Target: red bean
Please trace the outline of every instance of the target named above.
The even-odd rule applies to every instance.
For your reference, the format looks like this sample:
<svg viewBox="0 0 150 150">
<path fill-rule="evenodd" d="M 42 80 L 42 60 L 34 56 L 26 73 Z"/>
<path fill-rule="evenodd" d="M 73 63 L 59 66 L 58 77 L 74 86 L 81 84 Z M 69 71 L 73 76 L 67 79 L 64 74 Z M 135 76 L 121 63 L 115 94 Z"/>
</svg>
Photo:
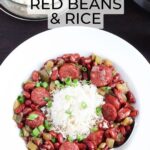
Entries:
<svg viewBox="0 0 150 150">
<path fill-rule="evenodd" d="M 39 72 L 38 71 L 34 71 L 32 74 L 32 80 L 36 82 L 39 81 L 40 77 Z"/>
<path fill-rule="evenodd" d="M 27 91 L 32 90 L 35 86 L 35 82 L 29 82 L 25 83 L 23 87 L 25 91 Z"/>
<path fill-rule="evenodd" d="M 54 137 L 57 138 L 57 133 L 56 132 L 52 130 L 53 131 L 48 132 Z"/>
<path fill-rule="evenodd" d="M 26 106 L 31 106 L 32 103 L 31 100 L 26 100 L 25 103 Z"/>
<path fill-rule="evenodd" d="M 54 146 L 56 150 L 59 150 L 59 148 L 61 144 L 57 142 L 58 143 L 54 143 Z"/>
<path fill-rule="evenodd" d="M 138 114 L 138 110 L 135 110 L 130 113 L 130 117 L 131 117 L 135 118 Z"/>
<path fill-rule="evenodd" d="M 54 69 L 53 70 L 51 76 L 51 80 L 55 81 L 56 80 L 58 79 L 58 69 L 56 68 Z"/>
<path fill-rule="evenodd" d="M 94 145 L 91 141 L 87 141 L 85 142 L 88 148 L 88 150 L 94 150 L 95 149 Z"/>
<path fill-rule="evenodd" d="M 119 121 L 124 119 L 130 115 L 131 111 L 129 108 L 121 108 L 118 112 L 118 119 Z"/>
<path fill-rule="evenodd" d="M 135 103 L 136 101 L 134 96 L 129 90 L 126 95 L 129 102 L 130 103 Z"/>
<path fill-rule="evenodd" d="M 58 141 L 61 145 L 63 142 L 63 136 L 60 132 L 57 136 Z"/>
<path fill-rule="evenodd" d="M 27 99 L 31 98 L 30 97 L 30 93 L 26 91 L 23 91 L 23 96 Z"/>
<path fill-rule="evenodd" d="M 121 134 L 125 136 L 126 134 L 126 130 L 124 126 L 120 126 L 119 128 L 121 133 L 123 133 Z"/>
<path fill-rule="evenodd" d="M 27 115 L 32 112 L 32 109 L 28 107 L 26 107 L 23 111 L 23 115 Z"/>
<path fill-rule="evenodd" d="M 17 125 L 19 129 L 22 129 L 24 126 L 22 122 L 20 123 L 17 124 Z"/>
<path fill-rule="evenodd" d="M 24 110 L 25 106 L 26 105 L 22 104 L 20 106 L 19 104 L 19 108 L 18 106 L 14 111 L 17 115 L 18 114 L 22 112 Z"/>
</svg>

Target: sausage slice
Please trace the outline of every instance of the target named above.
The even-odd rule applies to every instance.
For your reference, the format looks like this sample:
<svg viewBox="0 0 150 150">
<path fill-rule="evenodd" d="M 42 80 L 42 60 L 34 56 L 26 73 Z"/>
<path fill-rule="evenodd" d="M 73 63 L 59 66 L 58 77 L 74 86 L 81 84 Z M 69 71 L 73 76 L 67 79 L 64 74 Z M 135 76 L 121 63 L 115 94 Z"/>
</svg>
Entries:
<svg viewBox="0 0 150 150">
<path fill-rule="evenodd" d="M 120 108 L 120 103 L 118 99 L 114 96 L 109 94 L 110 95 L 106 95 L 105 98 L 106 103 L 112 104 L 117 110 Z"/>
<path fill-rule="evenodd" d="M 43 114 L 37 111 L 34 111 L 28 115 L 26 119 L 26 123 L 29 127 L 34 128 L 35 128 L 43 124 L 44 120 Z M 28 118 L 32 115 L 38 115 L 37 118 L 33 119 L 35 118 L 32 119 Z"/>
<path fill-rule="evenodd" d="M 36 104 L 40 106 L 42 106 L 46 105 L 47 102 L 43 99 L 45 98 L 49 98 L 50 96 L 49 92 L 44 88 L 40 87 L 39 87 L 37 88 L 36 88 L 32 91 L 31 96 L 31 100 Z"/>
<path fill-rule="evenodd" d="M 92 68 L 90 76 L 91 80 L 92 83 L 99 87 L 101 86 L 105 86 L 109 84 L 112 80 L 112 69 L 110 67 L 102 65 L 98 66 L 95 66 Z"/>
<path fill-rule="evenodd" d="M 104 117 L 107 121 L 112 121 L 116 120 L 117 116 L 117 112 L 115 108 L 112 104 L 107 103 L 103 105 L 102 108 L 102 113 Z"/>
<path fill-rule="evenodd" d="M 64 79 L 68 77 L 70 77 L 72 79 L 78 79 L 80 75 L 80 72 L 78 67 L 71 63 L 67 63 L 63 65 L 62 65 L 59 70 L 59 73 L 60 79 Z"/>
<path fill-rule="evenodd" d="M 79 147 L 74 143 L 69 142 L 65 142 L 60 146 L 59 150 L 79 150 Z"/>
</svg>

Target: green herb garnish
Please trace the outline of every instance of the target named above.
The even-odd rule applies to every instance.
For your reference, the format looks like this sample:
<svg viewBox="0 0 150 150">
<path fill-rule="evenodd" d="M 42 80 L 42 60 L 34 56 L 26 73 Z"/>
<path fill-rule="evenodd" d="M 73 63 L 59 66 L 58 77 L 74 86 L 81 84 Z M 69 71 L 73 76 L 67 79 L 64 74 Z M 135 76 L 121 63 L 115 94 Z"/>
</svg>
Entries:
<svg viewBox="0 0 150 150">
<path fill-rule="evenodd" d="M 81 102 L 80 106 L 82 110 L 83 109 L 86 109 L 87 107 L 87 103 L 85 102 Z"/>
<path fill-rule="evenodd" d="M 54 137 L 52 137 L 51 140 L 53 143 L 56 143 L 56 138 Z"/>
<path fill-rule="evenodd" d="M 19 95 L 17 99 L 19 103 L 20 102 L 21 104 L 24 103 L 25 99 L 23 95 Z"/>
<path fill-rule="evenodd" d="M 41 132 L 37 129 L 39 128 L 35 128 L 32 132 L 32 136 L 34 137 L 38 137 L 40 133 Z"/>
<path fill-rule="evenodd" d="M 42 125 L 41 124 L 38 128 L 39 131 L 42 132 L 44 131 L 45 127 Z"/>
<path fill-rule="evenodd" d="M 52 106 L 52 101 L 50 101 L 52 100 L 48 101 L 47 106 L 49 108 L 53 107 Z"/>
<path fill-rule="evenodd" d="M 96 112 L 97 116 L 100 116 L 102 114 L 102 110 L 101 107 L 96 107 Z"/>
<path fill-rule="evenodd" d="M 36 119 L 37 117 L 38 119 L 38 114 L 30 114 L 27 119 L 32 121 Z"/>
<path fill-rule="evenodd" d="M 73 138 L 70 136 L 69 135 L 67 139 L 69 142 L 73 142 Z"/>
<path fill-rule="evenodd" d="M 48 87 L 48 83 L 47 82 L 43 82 L 41 83 L 42 87 L 47 88 Z"/>
<path fill-rule="evenodd" d="M 79 135 L 81 134 L 77 135 L 77 138 L 78 142 L 84 141 L 82 140 L 86 137 L 83 135 Z"/>
<path fill-rule="evenodd" d="M 52 127 L 52 126 L 46 119 L 44 122 L 44 126 L 46 130 L 50 131 Z"/>
</svg>

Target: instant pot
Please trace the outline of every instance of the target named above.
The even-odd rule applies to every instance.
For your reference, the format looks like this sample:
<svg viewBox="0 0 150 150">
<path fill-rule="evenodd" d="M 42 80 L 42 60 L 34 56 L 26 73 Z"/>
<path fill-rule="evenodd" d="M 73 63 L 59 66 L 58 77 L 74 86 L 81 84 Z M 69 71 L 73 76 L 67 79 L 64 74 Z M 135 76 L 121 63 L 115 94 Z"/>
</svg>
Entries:
<svg viewBox="0 0 150 150">
<path fill-rule="evenodd" d="M 150 12 L 150 0 L 134 0 L 136 3 L 146 10 Z"/>
</svg>

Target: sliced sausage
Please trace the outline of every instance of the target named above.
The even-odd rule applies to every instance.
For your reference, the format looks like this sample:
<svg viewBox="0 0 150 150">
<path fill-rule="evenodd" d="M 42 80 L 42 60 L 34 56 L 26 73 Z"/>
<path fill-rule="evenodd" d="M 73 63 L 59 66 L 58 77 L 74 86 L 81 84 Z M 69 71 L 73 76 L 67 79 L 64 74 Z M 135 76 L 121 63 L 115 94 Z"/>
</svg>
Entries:
<svg viewBox="0 0 150 150">
<path fill-rule="evenodd" d="M 111 104 L 107 103 L 103 105 L 102 108 L 102 113 L 104 117 L 107 121 L 115 121 L 117 117 L 117 113 L 116 108 Z"/>
<path fill-rule="evenodd" d="M 124 119 L 130 115 L 131 111 L 129 108 L 121 108 L 118 112 L 118 120 L 120 120 Z"/>
<path fill-rule="evenodd" d="M 33 112 L 29 114 L 26 118 L 26 123 L 29 127 L 34 128 L 35 128 L 43 124 L 44 120 L 43 114 L 42 113 L 37 111 L 33 111 Z M 29 117 L 31 115 L 34 114 L 38 115 L 38 117 L 33 120 L 30 120 Z"/>
<path fill-rule="evenodd" d="M 59 72 L 60 79 L 64 79 L 68 77 L 72 78 L 73 79 L 78 79 L 80 75 L 80 72 L 78 67 L 76 66 L 74 65 L 76 64 L 67 63 L 65 64 L 64 65 L 60 67 Z"/>
<path fill-rule="evenodd" d="M 82 143 L 75 143 L 78 145 L 79 149 L 80 150 L 86 150 L 86 146 L 87 148 L 86 144 Z"/>
<path fill-rule="evenodd" d="M 119 100 L 121 104 L 124 104 L 125 103 L 127 99 L 125 94 L 119 90 L 118 89 L 114 89 L 114 92 L 116 96 Z"/>
<path fill-rule="evenodd" d="M 120 107 L 120 102 L 119 101 L 116 97 L 109 94 L 110 95 L 106 95 L 105 98 L 106 103 L 110 103 L 111 104 L 118 110 Z"/>
<path fill-rule="evenodd" d="M 45 98 L 49 98 L 50 96 L 49 92 L 44 88 L 40 87 L 39 87 L 37 88 L 36 88 L 32 91 L 31 96 L 31 100 L 36 104 L 40 106 L 42 106 L 46 105 L 47 102 L 43 99 Z"/>
<path fill-rule="evenodd" d="M 111 82 L 112 78 L 112 69 L 110 67 L 102 65 L 98 66 L 94 66 L 91 71 L 90 75 L 91 81 L 92 83 L 99 87 L 101 86 L 105 86 L 109 84 Z"/>
<path fill-rule="evenodd" d="M 60 146 L 59 150 L 79 150 L 79 147 L 74 143 L 69 142 L 65 142 Z"/>
<path fill-rule="evenodd" d="M 99 130 L 99 131 L 91 133 L 86 139 L 86 141 L 91 141 L 94 145 L 95 148 L 98 147 L 96 146 L 102 142 L 102 140 L 104 132 L 103 130 Z"/>
<path fill-rule="evenodd" d="M 40 77 L 39 72 L 37 71 L 33 71 L 32 76 L 32 80 L 36 82 L 39 81 Z"/>
</svg>

